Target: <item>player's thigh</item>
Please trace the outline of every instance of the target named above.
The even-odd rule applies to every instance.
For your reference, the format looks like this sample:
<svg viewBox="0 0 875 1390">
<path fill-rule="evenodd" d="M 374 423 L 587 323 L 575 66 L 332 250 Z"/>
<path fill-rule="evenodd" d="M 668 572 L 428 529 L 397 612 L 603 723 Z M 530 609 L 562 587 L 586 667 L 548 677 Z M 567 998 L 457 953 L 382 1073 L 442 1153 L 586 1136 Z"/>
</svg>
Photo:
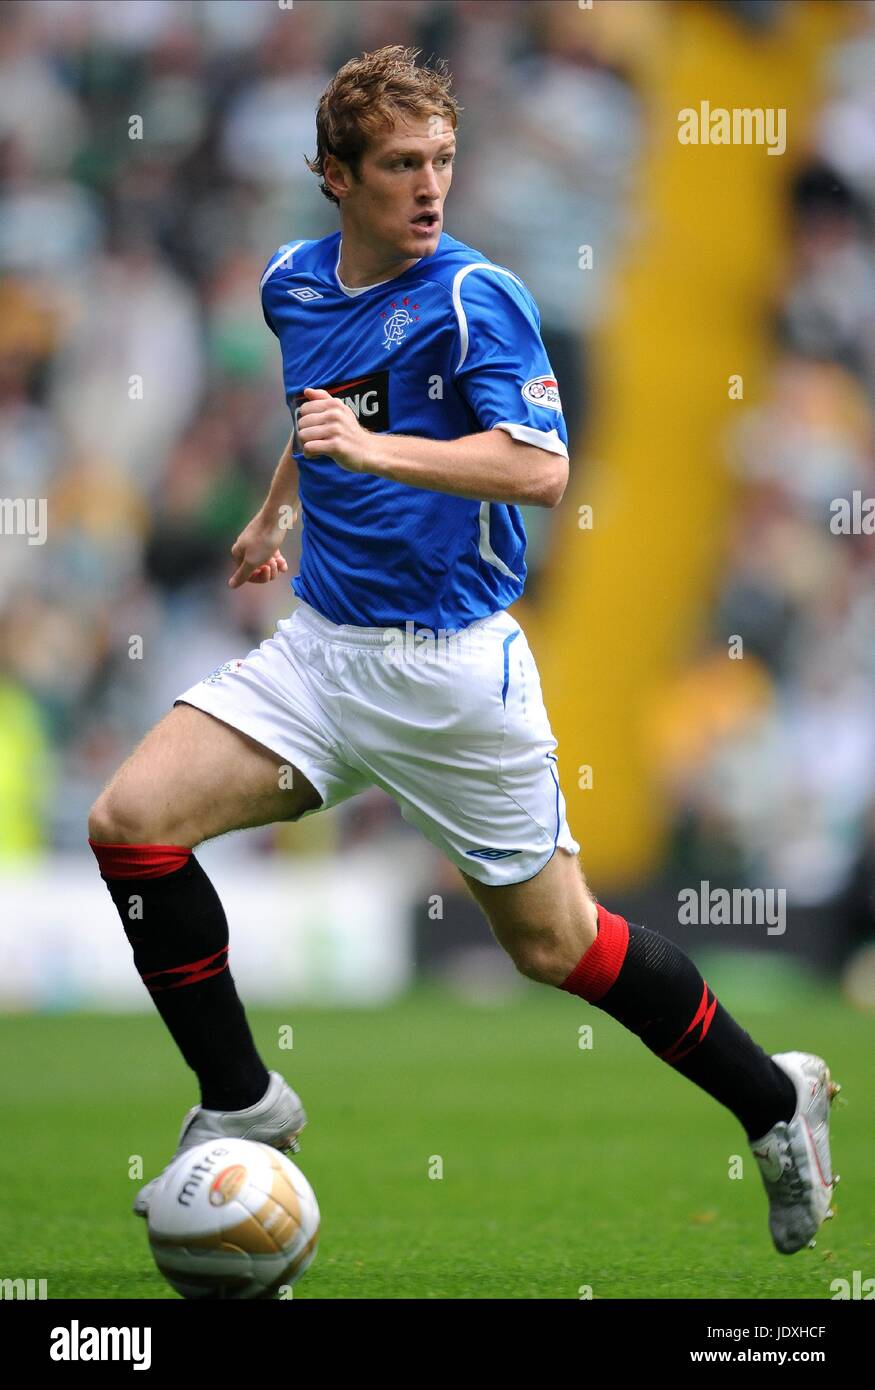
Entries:
<svg viewBox="0 0 875 1390">
<path fill-rule="evenodd" d="M 569 975 L 597 935 L 597 916 L 595 902 L 586 882 L 579 856 L 558 848 L 543 869 L 525 882 L 495 886 L 488 885 L 463 873 L 468 888 L 483 910 L 497 940 L 522 972 L 550 983 L 560 984 Z"/>
<path fill-rule="evenodd" d="M 294 819 L 321 804 L 320 795 L 304 775 L 266 747 L 216 717 L 182 702 L 170 710 L 147 734 L 118 770 L 94 805 L 89 820 L 89 837 L 102 843 L 162 843 L 192 846 L 226 832 Z"/>
</svg>

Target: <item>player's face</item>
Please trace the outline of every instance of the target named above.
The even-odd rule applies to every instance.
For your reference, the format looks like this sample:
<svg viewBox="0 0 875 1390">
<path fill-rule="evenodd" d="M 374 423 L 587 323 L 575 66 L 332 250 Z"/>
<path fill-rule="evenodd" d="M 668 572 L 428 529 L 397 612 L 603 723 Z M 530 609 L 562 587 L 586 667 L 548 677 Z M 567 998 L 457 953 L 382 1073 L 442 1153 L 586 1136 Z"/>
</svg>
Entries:
<svg viewBox="0 0 875 1390">
<path fill-rule="evenodd" d="M 358 181 L 349 181 L 347 197 L 343 200 L 344 228 L 354 227 L 359 236 L 400 259 L 415 259 L 435 253 L 443 227 L 443 205 L 451 184 L 455 141 L 452 126 L 440 115 L 419 119 L 399 118 L 392 131 L 384 134 L 371 143 L 361 158 Z"/>
</svg>

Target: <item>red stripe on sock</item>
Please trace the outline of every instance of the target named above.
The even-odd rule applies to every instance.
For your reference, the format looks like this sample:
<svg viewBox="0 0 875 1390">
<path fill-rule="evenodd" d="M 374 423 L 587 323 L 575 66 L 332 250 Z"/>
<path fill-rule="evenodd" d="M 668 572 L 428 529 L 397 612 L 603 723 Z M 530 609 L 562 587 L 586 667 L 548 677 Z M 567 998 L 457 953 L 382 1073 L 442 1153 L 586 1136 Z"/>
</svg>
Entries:
<svg viewBox="0 0 875 1390">
<path fill-rule="evenodd" d="M 110 878 L 153 878 L 171 873 L 185 866 L 192 852 L 188 847 L 166 845 L 100 844 L 89 838 L 88 842 L 97 859 L 101 875 Z"/>
<path fill-rule="evenodd" d="M 229 948 L 227 944 L 207 957 L 191 962 L 146 973 L 140 976 L 152 993 L 165 989 L 176 988 L 195 983 L 220 972 L 228 967 L 227 955 Z M 185 978 L 169 981 L 165 984 L 153 986 L 147 982 L 162 977 L 170 977 L 182 974 Z M 221 964 L 211 969 L 222 956 L 226 957 Z"/>
<path fill-rule="evenodd" d="M 195 984 L 221 973 L 229 967 L 226 960 L 222 965 L 210 970 L 205 970 L 193 975 L 166 985 L 146 986 L 152 994 L 180 988 Z"/>
<path fill-rule="evenodd" d="M 597 904 L 598 932 L 595 940 L 567 978 L 560 987 L 593 1003 L 597 1003 L 607 992 L 615 982 L 621 970 L 628 946 L 629 930 L 627 921 L 619 915 L 608 912 L 602 905 Z"/>
<path fill-rule="evenodd" d="M 712 1022 L 717 1005 L 717 998 L 713 998 L 709 1007 L 708 1002 L 708 984 L 704 982 L 703 995 L 694 1017 L 682 1035 L 665 1051 L 657 1055 L 668 1064 L 673 1065 L 694 1050 L 705 1038 Z M 688 1046 L 681 1047 L 685 1040 L 701 1022 L 701 1033 L 690 1042 Z"/>
</svg>

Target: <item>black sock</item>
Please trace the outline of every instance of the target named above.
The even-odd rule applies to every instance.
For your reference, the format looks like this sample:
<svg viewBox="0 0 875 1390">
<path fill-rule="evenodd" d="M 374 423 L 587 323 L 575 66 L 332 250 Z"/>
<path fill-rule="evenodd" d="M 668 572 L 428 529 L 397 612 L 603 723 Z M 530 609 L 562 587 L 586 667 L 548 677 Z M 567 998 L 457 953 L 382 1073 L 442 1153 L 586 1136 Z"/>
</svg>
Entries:
<svg viewBox="0 0 875 1390">
<path fill-rule="evenodd" d="M 794 1083 L 722 1007 L 691 960 L 670 940 L 642 926 L 628 923 L 628 942 L 617 924 L 625 921 L 599 907 L 599 938 L 606 938 L 590 969 L 583 970 L 589 951 L 563 986 L 587 999 L 594 1003 L 641 1038 L 649 1049 L 733 1112 L 742 1124 L 750 1141 L 763 1137 L 778 1121 L 791 1119 L 798 1105 Z M 600 987 L 611 981 L 603 993 Z"/>
<path fill-rule="evenodd" d="M 120 915 L 125 932 L 133 949 L 134 962 L 164 1022 L 199 1083 L 203 1108 L 230 1111 L 249 1107 L 265 1096 L 270 1077 L 257 1051 L 228 964 L 228 927 L 224 910 L 213 885 L 192 854 L 182 867 L 158 876 L 113 877 L 106 846 L 92 845 L 101 865 L 101 873 Z M 140 915 L 131 919 L 131 897 L 141 899 Z"/>
</svg>

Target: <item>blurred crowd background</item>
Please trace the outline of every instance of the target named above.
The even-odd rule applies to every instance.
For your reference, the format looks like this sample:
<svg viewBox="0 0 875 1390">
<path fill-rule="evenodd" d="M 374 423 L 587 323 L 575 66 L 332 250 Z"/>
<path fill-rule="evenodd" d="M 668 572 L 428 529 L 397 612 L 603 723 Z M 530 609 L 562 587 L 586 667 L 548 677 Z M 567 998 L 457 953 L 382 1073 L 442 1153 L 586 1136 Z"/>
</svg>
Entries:
<svg viewBox="0 0 875 1390">
<path fill-rule="evenodd" d="M 784 264 L 766 326 L 773 355 L 755 403 L 744 406 L 724 442 L 724 458 L 737 479 L 736 507 L 721 543 L 709 642 L 669 683 L 654 711 L 655 748 L 672 824 L 669 877 L 687 882 L 779 884 L 786 888 L 790 905 L 810 927 L 804 942 L 809 953 L 826 965 L 840 961 L 875 934 L 875 534 L 859 510 L 875 493 L 875 73 L 875 6 L 848 6 L 845 29 L 819 56 L 821 95 L 813 109 L 803 156 L 786 165 Z M 743 634 L 744 654 L 731 682 L 721 679 L 727 664 L 727 634 Z M 859 509 L 849 534 L 842 533 L 840 498 L 853 510 L 855 493 Z"/>
<path fill-rule="evenodd" d="M 0 861 L 7 867 L 58 854 L 87 855 L 87 808 L 123 758 L 187 685 L 263 640 L 294 603 L 286 583 L 227 591 L 231 544 L 259 506 L 289 429 L 277 345 L 261 318 L 257 281 L 277 245 L 335 231 L 337 216 L 303 161 L 314 152 L 314 105 L 337 66 L 356 53 L 398 41 L 448 59 L 463 106 L 459 165 L 446 216 L 446 230 L 521 274 L 534 294 L 566 407 L 575 475 L 568 499 L 586 501 L 587 429 L 598 380 L 598 335 L 614 311 L 614 286 L 641 235 L 639 190 L 656 137 L 649 119 L 648 53 L 685 1 L 597 0 L 590 13 L 571 0 L 301 0 L 288 9 L 271 0 L 28 0 L 0 5 L 0 497 L 46 497 L 50 530 L 44 547 L 10 535 L 0 541 Z M 768 341 L 768 368 L 720 437 L 721 464 L 736 480 L 733 511 L 714 547 L 714 583 L 702 597 L 703 633 L 647 706 L 649 766 L 665 829 L 660 861 L 618 885 L 637 903 L 659 902 L 675 883 L 778 883 L 817 926 L 799 938 L 813 959 L 834 966 L 872 935 L 875 882 L 875 553 L 872 536 L 830 530 L 832 500 L 875 493 L 873 444 L 875 369 L 875 6 L 835 3 L 833 29 L 818 55 L 818 87 L 803 138 L 780 162 L 785 214 L 780 272 L 755 330 Z M 391 802 L 376 791 L 323 816 L 230 838 L 225 851 L 239 857 L 336 855 L 408 834 Z M 560 512 L 529 512 L 531 589 L 525 619 L 535 650 Z M 713 1 L 722 22 L 765 42 L 789 4 Z M 744 660 L 727 680 L 726 634 L 744 634 Z M 431 879 L 452 895 L 456 875 L 435 862 Z M 577 269 L 580 243 L 598 248 L 592 271 Z M 131 398 L 130 378 L 142 378 L 143 399 Z M 142 139 L 132 138 L 131 116 L 142 116 Z M 295 573 L 296 532 L 287 557 Z"/>
</svg>

